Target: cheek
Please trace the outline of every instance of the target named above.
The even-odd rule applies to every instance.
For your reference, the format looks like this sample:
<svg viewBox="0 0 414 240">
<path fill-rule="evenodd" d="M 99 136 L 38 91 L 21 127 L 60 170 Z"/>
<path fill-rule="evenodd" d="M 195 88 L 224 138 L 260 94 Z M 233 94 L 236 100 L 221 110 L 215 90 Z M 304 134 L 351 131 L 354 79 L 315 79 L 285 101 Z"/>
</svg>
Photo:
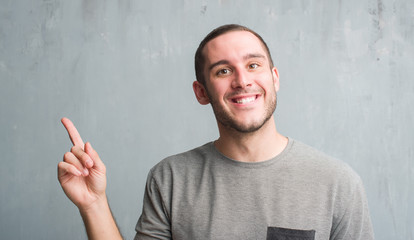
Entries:
<svg viewBox="0 0 414 240">
<path fill-rule="evenodd" d="M 265 90 L 267 91 L 272 90 L 272 92 L 275 88 L 275 81 L 274 83 L 272 75 L 267 73 L 262 73 L 258 78 L 257 84 Z"/>
<path fill-rule="evenodd" d="M 215 81 L 217 82 L 213 82 L 208 85 L 207 88 L 210 95 L 211 96 L 215 98 L 219 98 L 223 97 L 228 89 L 228 84 L 224 81 Z"/>
</svg>

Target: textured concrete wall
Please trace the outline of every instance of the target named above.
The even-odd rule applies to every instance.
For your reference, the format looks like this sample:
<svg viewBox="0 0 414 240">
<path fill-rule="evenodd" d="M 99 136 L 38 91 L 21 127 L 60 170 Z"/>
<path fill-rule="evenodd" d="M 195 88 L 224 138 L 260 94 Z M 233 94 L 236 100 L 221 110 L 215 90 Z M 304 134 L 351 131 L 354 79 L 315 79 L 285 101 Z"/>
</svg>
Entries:
<svg viewBox="0 0 414 240">
<path fill-rule="evenodd" d="M 191 84 L 194 79 L 193 54 L 201 38 L 216 26 L 227 23 L 239 23 L 257 30 L 268 43 L 281 76 L 281 86 L 276 113 L 277 126 L 282 133 L 314 146 L 350 164 L 361 176 L 365 184 L 377 239 L 414 240 L 414 234 L 414 158 L 413 111 L 414 89 L 414 0 L 291 1 L 201 0 L 162 1 L 32 0 L 0 0 L 0 239 L 86 239 L 79 214 L 61 190 L 56 177 L 56 165 L 71 145 L 59 120 L 63 116 L 71 117 L 86 141 L 91 141 L 108 167 L 108 193 L 112 208 L 123 233 L 130 240 L 134 234 L 134 227 L 141 211 L 143 190 L 148 170 L 162 158 L 200 145 L 217 137 L 215 120 L 209 107 L 199 105 L 193 95 Z"/>
</svg>

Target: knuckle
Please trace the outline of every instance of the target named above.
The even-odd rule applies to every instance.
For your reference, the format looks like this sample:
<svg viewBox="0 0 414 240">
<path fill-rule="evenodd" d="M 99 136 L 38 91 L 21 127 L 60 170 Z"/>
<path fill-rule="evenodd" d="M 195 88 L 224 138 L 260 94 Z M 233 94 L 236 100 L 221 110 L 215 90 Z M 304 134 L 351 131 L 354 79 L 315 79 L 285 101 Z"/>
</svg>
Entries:
<svg viewBox="0 0 414 240">
<path fill-rule="evenodd" d="M 82 153 L 80 156 L 80 158 L 82 162 L 86 162 L 89 158 L 87 154 L 86 153 Z"/>
<path fill-rule="evenodd" d="M 71 152 L 75 152 L 77 149 L 77 147 L 76 146 L 72 146 L 71 148 Z"/>
<path fill-rule="evenodd" d="M 64 161 L 70 158 L 72 154 L 71 152 L 66 152 L 63 157 L 64 159 Z"/>
<path fill-rule="evenodd" d="M 61 168 L 59 169 L 63 168 L 64 163 L 63 162 L 59 162 L 58 164 L 58 168 Z"/>
</svg>

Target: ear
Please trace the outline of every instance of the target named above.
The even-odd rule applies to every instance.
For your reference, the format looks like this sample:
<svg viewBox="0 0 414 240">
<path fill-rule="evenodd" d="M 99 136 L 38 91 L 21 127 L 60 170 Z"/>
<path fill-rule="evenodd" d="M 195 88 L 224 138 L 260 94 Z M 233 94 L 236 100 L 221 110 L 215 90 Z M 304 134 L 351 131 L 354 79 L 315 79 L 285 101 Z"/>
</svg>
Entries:
<svg viewBox="0 0 414 240">
<path fill-rule="evenodd" d="M 197 81 L 194 81 L 193 84 L 193 90 L 197 99 L 200 104 L 205 105 L 210 103 L 210 101 L 206 90 L 204 86 L 204 85 Z"/>
<path fill-rule="evenodd" d="M 279 86 L 279 75 L 278 71 L 276 67 L 273 67 L 272 70 L 273 81 L 276 93 L 277 92 L 279 91 L 280 84 Z"/>
</svg>

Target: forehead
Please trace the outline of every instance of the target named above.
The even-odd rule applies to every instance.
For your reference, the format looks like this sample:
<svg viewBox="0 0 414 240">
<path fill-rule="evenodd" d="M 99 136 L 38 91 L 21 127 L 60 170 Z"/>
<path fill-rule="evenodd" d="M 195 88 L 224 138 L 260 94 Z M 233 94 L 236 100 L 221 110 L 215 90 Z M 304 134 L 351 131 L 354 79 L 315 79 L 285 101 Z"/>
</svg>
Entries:
<svg viewBox="0 0 414 240">
<path fill-rule="evenodd" d="M 248 54 L 263 54 L 267 59 L 267 55 L 262 42 L 253 34 L 247 31 L 231 31 L 215 38 L 208 42 L 205 46 L 203 50 L 203 55 L 205 56 L 205 60 L 207 64 L 222 60 L 235 60 Z"/>
</svg>

